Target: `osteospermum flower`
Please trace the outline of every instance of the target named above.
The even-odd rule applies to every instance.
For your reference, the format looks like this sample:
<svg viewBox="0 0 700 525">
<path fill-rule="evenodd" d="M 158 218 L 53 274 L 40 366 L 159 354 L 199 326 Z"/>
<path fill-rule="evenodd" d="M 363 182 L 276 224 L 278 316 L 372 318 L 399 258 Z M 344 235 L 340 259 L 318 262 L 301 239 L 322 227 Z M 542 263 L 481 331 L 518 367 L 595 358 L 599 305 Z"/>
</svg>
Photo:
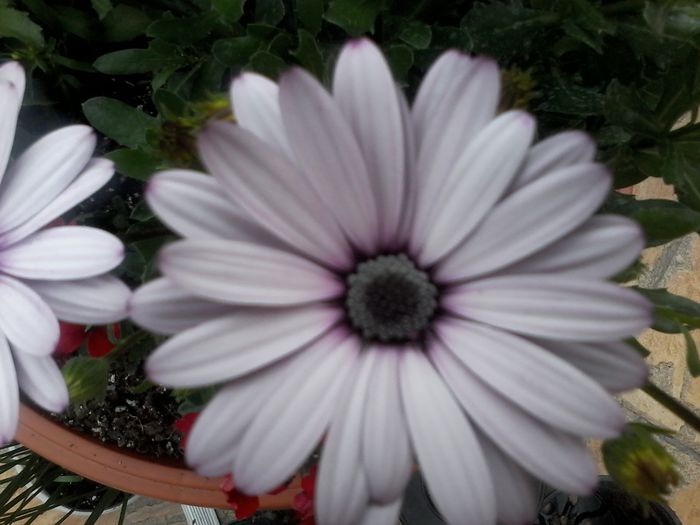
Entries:
<svg viewBox="0 0 700 525">
<path fill-rule="evenodd" d="M 117 279 L 104 274 L 121 262 L 124 248 L 116 237 L 94 228 L 78 226 L 44 227 L 105 184 L 113 174 L 112 162 L 104 159 L 91 159 L 96 139 L 92 129 L 81 125 L 65 127 L 44 136 L 8 165 L 18 115 L 24 91 L 25 76 L 20 64 L 9 62 L 0 67 L 0 445 L 13 439 L 17 426 L 20 390 L 45 409 L 56 412 L 63 410 L 68 402 L 68 394 L 60 371 L 51 356 L 59 340 L 59 319 L 72 323 L 101 324 L 114 322 L 124 317 L 130 290 Z"/>
<path fill-rule="evenodd" d="M 580 437 L 608 438 L 621 432 L 624 412 L 608 393 L 642 385 L 647 372 L 643 361 L 621 341 L 650 323 L 650 305 L 635 292 L 605 281 L 635 260 L 643 244 L 639 228 L 624 217 L 593 215 L 611 188 L 606 168 L 594 162 L 594 146 L 583 133 L 565 132 L 533 145 L 535 122 L 529 114 L 514 110 L 498 115 L 499 71 L 495 62 L 448 51 L 430 69 L 409 111 L 379 50 L 367 39 L 345 45 L 336 64 L 332 95 L 302 69 L 291 69 L 276 84 L 252 73 L 236 77 L 230 90 L 238 124 L 211 123 L 198 141 L 201 160 L 214 177 L 184 170 L 156 174 L 147 191 L 148 202 L 161 219 L 186 238 L 163 249 L 159 263 L 165 277 L 144 286 L 133 297 L 132 311 L 137 323 L 174 335 L 151 355 L 146 367 L 152 380 L 179 388 L 224 384 L 196 422 L 185 450 L 188 463 L 204 476 L 234 472 L 238 489 L 251 494 L 264 493 L 288 479 L 323 439 L 316 493 L 316 520 L 320 525 L 394 524 L 413 464 L 418 463 L 436 505 L 449 524 L 522 524 L 534 514 L 534 478 L 573 493 L 588 493 L 596 483 L 596 468 Z"/>
</svg>

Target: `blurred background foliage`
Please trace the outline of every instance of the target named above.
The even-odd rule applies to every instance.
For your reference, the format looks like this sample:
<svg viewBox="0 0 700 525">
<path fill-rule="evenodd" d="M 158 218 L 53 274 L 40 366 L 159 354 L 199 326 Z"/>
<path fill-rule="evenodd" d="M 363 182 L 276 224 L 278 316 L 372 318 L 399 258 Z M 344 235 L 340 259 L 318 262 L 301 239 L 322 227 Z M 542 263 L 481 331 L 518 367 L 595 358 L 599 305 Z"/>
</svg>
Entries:
<svg viewBox="0 0 700 525">
<path fill-rule="evenodd" d="M 0 0 L 0 59 L 20 60 L 32 76 L 25 98 L 16 147 L 20 149 L 37 135 L 63 124 L 86 121 L 104 135 L 99 151 L 115 161 L 119 174 L 108 189 L 73 211 L 74 219 L 107 228 L 123 238 L 130 250 L 121 274 L 134 285 L 154 274 L 153 255 L 169 234 L 142 202 L 143 184 L 155 170 L 171 167 L 197 167 L 193 136 L 209 118 L 230 118 L 226 91 L 232 77 L 242 70 L 256 71 L 274 79 L 289 65 L 301 65 L 327 83 L 340 46 L 350 37 L 367 35 L 381 45 L 400 84 L 411 97 L 430 63 L 448 47 L 494 57 L 503 68 L 503 108 L 522 107 L 538 116 L 540 138 L 561 130 L 574 128 L 588 131 L 599 144 L 599 158 L 613 169 L 616 188 L 624 188 L 655 176 L 674 186 L 679 201 L 639 199 L 613 191 L 604 210 L 627 215 L 640 222 L 652 247 L 700 230 L 700 124 L 696 123 L 700 101 L 700 3 L 696 0 L 509 0 L 481 2 L 458 0 L 154 0 L 148 2 L 107 0 Z M 700 375 L 700 360 L 690 332 L 700 327 L 700 304 L 661 289 L 643 292 L 657 305 L 655 330 L 685 335 L 688 367 L 693 375 Z M 647 391 L 700 431 L 700 419 L 653 386 Z M 643 268 L 638 263 L 618 279 L 629 282 Z"/>
</svg>

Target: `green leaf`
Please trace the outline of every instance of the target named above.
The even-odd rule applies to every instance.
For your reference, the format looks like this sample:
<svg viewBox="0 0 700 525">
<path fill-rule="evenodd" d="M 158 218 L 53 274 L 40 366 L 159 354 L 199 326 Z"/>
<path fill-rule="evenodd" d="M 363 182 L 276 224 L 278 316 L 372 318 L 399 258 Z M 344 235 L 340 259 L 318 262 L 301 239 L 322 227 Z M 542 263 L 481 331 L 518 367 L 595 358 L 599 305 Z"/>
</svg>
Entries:
<svg viewBox="0 0 700 525">
<path fill-rule="evenodd" d="M 163 59 L 161 56 L 150 49 L 124 49 L 100 56 L 94 63 L 94 67 L 99 71 L 106 74 L 119 75 L 124 75 L 145 73 L 155 71 L 163 66 Z"/>
<path fill-rule="evenodd" d="M 611 81 L 605 93 L 604 108 L 605 115 L 611 124 L 618 125 L 626 129 L 648 136 L 657 137 L 664 131 L 652 117 L 654 113 L 652 109 L 648 107 L 637 90 L 633 88 L 624 86 L 616 79 Z"/>
<path fill-rule="evenodd" d="M 149 179 L 158 168 L 161 162 L 158 159 L 140 150 L 118 149 L 103 155 L 114 162 L 117 172 L 131 178 L 144 181 Z"/>
<path fill-rule="evenodd" d="M 82 104 L 83 112 L 92 126 L 103 134 L 124 146 L 134 148 L 146 144 L 146 131 L 159 123 L 156 119 L 118 100 L 107 97 L 93 97 Z"/>
<path fill-rule="evenodd" d="M 325 14 L 324 18 L 331 23 L 340 27 L 352 36 L 359 36 L 366 33 L 373 33 L 376 18 L 384 6 L 384 0 L 334 0 Z"/>
<path fill-rule="evenodd" d="M 85 11 L 67 6 L 56 6 L 54 9 L 60 24 L 63 30 L 84 40 L 92 40 L 97 38 L 98 33 L 96 20 L 92 15 Z"/>
<path fill-rule="evenodd" d="M 298 33 L 298 47 L 290 53 L 298 60 L 301 65 L 319 79 L 322 80 L 324 72 L 324 61 L 319 47 L 313 35 L 307 31 L 300 29 Z"/>
<path fill-rule="evenodd" d="M 0 10 L 0 38 L 14 38 L 32 46 L 39 48 L 43 47 L 44 43 L 41 27 L 32 21 L 27 13 L 10 8 L 2 7 Z"/>
<path fill-rule="evenodd" d="M 108 360 L 83 356 L 79 356 L 73 358 L 66 362 L 62 369 L 62 373 L 69 391 L 70 398 L 72 403 L 80 403 L 95 399 L 99 400 L 104 398 L 108 382 L 109 366 Z"/>
<path fill-rule="evenodd" d="M 288 66 L 286 64 L 281 58 L 266 51 L 259 51 L 252 55 L 248 64 L 248 68 L 259 73 L 274 79 Z"/>
<path fill-rule="evenodd" d="M 518 54 L 528 54 L 534 45 L 538 42 L 541 32 L 560 21 L 560 16 L 556 13 L 526 8 L 519 3 L 506 4 L 495 2 L 489 4 L 477 3 L 467 14 L 461 23 L 467 38 L 471 39 L 471 48 L 475 52 L 492 56 L 503 61 L 508 61 Z"/>
<path fill-rule="evenodd" d="M 539 105 L 539 110 L 568 115 L 582 116 L 599 115 L 603 110 L 603 105 L 604 97 L 597 89 L 583 86 L 576 84 L 560 75 L 556 75 L 551 84 L 543 95 L 544 101 Z"/>
<path fill-rule="evenodd" d="M 400 80 L 404 78 L 413 64 L 414 58 L 413 52 L 409 46 L 399 44 L 390 47 L 387 51 L 387 58 L 390 66 L 395 77 Z"/>
<path fill-rule="evenodd" d="M 700 358 L 696 344 L 690 332 L 684 327 L 682 327 L 682 332 L 684 336 L 686 347 L 686 362 L 689 373 L 694 377 L 700 376 Z"/>
<path fill-rule="evenodd" d="M 173 119 L 184 115 L 187 105 L 185 101 L 174 92 L 164 89 L 160 89 L 152 95 L 154 103 L 160 115 L 167 119 Z"/>
<path fill-rule="evenodd" d="M 112 6 L 111 0 L 91 0 L 91 4 L 94 10 L 97 14 L 99 19 L 102 20 L 113 8 L 113 4 Z"/>
<path fill-rule="evenodd" d="M 285 14 L 285 9 L 283 0 L 256 0 L 255 20 L 260 23 L 269 24 L 267 25 L 275 26 L 281 22 Z"/>
<path fill-rule="evenodd" d="M 227 66 L 240 68 L 248 62 L 253 54 L 258 51 L 261 45 L 261 41 L 255 38 L 248 36 L 220 39 L 215 42 L 212 47 L 212 52 L 214 56 L 218 61 Z"/>
<path fill-rule="evenodd" d="M 684 326 L 691 329 L 700 328 L 700 304 L 686 297 L 673 294 L 664 289 L 652 289 L 634 288 L 640 293 L 649 299 L 655 307 L 655 320 L 654 329 L 665 333 L 681 333 Z"/>
<path fill-rule="evenodd" d="M 211 4 L 213 8 L 224 16 L 228 22 L 237 22 L 243 14 L 243 9 L 245 0 L 211 0 Z"/>
<path fill-rule="evenodd" d="M 660 35 L 688 42 L 697 46 L 699 42 L 697 39 L 700 34 L 700 7 L 696 0 L 676 0 L 663 2 L 655 1 L 647 1 L 643 13 L 645 19 L 652 30 Z"/>
<path fill-rule="evenodd" d="M 296 14 L 300 24 L 313 35 L 315 35 L 321 30 L 323 17 L 324 5 L 323 0 L 297 0 L 296 5 Z"/>
<path fill-rule="evenodd" d="M 691 209 L 684 204 L 669 200 L 659 199 L 649 199 L 645 200 L 632 200 L 623 207 L 620 211 L 634 220 L 640 223 L 646 236 L 648 246 L 657 246 L 696 231 L 700 230 L 700 213 Z"/>
<path fill-rule="evenodd" d="M 206 14 L 185 18 L 163 18 L 154 22 L 147 28 L 146 32 L 147 36 L 161 39 L 165 41 L 180 44 L 190 44 L 202 40 L 210 34 L 215 23 L 218 17 L 216 13 L 211 12 Z"/>
<path fill-rule="evenodd" d="M 399 39 L 417 49 L 426 49 L 430 44 L 432 37 L 431 27 L 424 23 L 417 21 L 412 21 L 406 25 L 399 35 Z"/>
<path fill-rule="evenodd" d="M 103 20 L 105 40 L 109 42 L 124 42 L 129 41 L 145 33 L 146 28 L 150 25 L 151 21 L 149 17 L 143 10 L 120 3 L 106 15 Z"/>
</svg>

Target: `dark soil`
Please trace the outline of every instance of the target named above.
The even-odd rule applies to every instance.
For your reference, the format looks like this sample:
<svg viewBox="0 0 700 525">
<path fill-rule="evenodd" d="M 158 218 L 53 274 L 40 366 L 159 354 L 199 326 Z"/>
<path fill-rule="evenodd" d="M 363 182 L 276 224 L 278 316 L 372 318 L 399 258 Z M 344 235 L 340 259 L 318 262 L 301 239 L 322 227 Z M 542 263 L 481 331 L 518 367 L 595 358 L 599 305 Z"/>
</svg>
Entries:
<svg viewBox="0 0 700 525">
<path fill-rule="evenodd" d="M 112 365 L 104 401 L 92 400 L 84 404 L 73 405 L 64 414 L 54 416 L 69 427 L 87 433 L 103 442 L 153 458 L 171 458 L 178 459 L 182 457 L 179 447 L 180 435 L 173 427 L 174 422 L 180 417 L 177 410 L 178 404 L 166 388 L 153 387 L 143 392 L 133 390 L 142 385 L 145 378 L 141 367 L 130 364 L 127 360 L 117 359 Z"/>
</svg>

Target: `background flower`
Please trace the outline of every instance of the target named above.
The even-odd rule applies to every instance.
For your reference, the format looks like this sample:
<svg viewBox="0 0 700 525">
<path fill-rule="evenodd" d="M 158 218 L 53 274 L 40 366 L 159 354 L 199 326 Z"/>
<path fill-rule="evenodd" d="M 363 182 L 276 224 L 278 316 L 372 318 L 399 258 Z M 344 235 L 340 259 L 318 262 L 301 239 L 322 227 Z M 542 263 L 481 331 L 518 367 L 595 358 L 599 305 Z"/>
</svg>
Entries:
<svg viewBox="0 0 700 525">
<path fill-rule="evenodd" d="M 17 423 L 20 389 L 41 407 L 54 412 L 62 411 L 68 403 L 68 394 L 60 371 L 51 356 L 59 340 L 59 319 L 72 323 L 87 324 L 102 324 L 115 322 L 125 316 L 129 290 L 120 280 L 105 274 L 121 262 L 124 252 L 121 242 L 113 235 L 94 228 L 79 226 L 44 227 L 103 186 L 113 174 L 112 162 L 102 159 L 91 159 L 96 140 L 91 128 L 79 125 L 62 128 L 47 135 L 32 145 L 8 165 L 16 125 L 25 85 L 24 71 L 18 63 L 9 62 L 0 66 L 0 243 L 0 404 L 0 444 L 13 439 Z"/>
</svg>

